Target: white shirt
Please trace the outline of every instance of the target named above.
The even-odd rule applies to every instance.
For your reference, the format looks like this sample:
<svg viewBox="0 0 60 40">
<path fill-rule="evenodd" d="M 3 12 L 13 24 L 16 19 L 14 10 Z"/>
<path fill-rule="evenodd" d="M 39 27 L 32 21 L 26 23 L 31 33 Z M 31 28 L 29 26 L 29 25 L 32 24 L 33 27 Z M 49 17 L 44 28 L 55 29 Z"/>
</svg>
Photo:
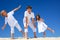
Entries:
<svg viewBox="0 0 60 40">
<path fill-rule="evenodd" d="M 24 19 L 25 21 L 27 16 L 28 20 L 28 23 L 32 21 L 30 20 L 33 18 L 35 18 L 34 13 L 32 11 L 30 15 L 28 12 L 29 11 L 25 11 L 24 15 Z"/>
<path fill-rule="evenodd" d="M 5 24 L 7 24 L 8 22 L 9 26 L 13 27 L 11 26 L 15 26 L 16 22 L 17 22 L 13 15 L 14 13 L 14 11 L 11 11 L 7 14 L 8 16 L 9 17 L 5 17 Z"/>
<path fill-rule="evenodd" d="M 38 25 L 38 31 L 39 33 L 43 32 L 47 29 L 47 25 L 43 22 L 41 21 L 37 21 L 38 23 L 37 27 Z"/>
</svg>

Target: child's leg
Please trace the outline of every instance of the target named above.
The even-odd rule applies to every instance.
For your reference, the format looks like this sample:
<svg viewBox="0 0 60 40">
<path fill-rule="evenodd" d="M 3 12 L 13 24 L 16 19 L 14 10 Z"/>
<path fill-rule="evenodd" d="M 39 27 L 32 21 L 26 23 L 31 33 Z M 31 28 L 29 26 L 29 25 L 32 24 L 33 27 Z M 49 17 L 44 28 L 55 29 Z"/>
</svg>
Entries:
<svg viewBox="0 0 60 40">
<path fill-rule="evenodd" d="M 34 34 L 34 38 L 37 38 L 36 33 L 35 31 Z"/>
<path fill-rule="evenodd" d="M 26 22 L 23 22 L 24 26 L 24 38 L 28 38 L 28 24 L 26 27 Z"/>
<path fill-rule="evenodd" d="M 43 37 L 46 37 L 46 32 L 43 32 Z"/>
<path fill-rule="evenodd" d="M 11 39 L 14 39 L 14 33 L 11 33 Z"/>
<path fill-rule="evenodd" d="M 53 33 L 54 33 L 54 29 L 53 31 L 52 29 L 48 27 L 47 30 L 49 30 Z"/>
<path fill-rule="evenodd" d="M 17 23 L 16 22 L 16 27 L 21 33 L 22 31 L 22 33 L 24 37 L 24 33 L 21 28 L 19 24 Z"/>
<path fill-rule="evenodd" d="M 28 38 L 28 27 L 24 27 L 24 38 Z"/>
<path fill-rule="evenodd" d="M 11 27 L 11 38 L 14 39 L 14 27 Z"/>
<path fill-rule="evenodd" d="M 26 30 L 28 29 L 25 29 L 24 36 L 24 38 L 28 38 L 28 32 Z"/>
<path fill-rule="evenodd" d="M 34 38 L 37 38 L 36 33 L 36 27 L 33 27 L 35 26 L 31 23 L 29 23 L 30 28 L 33 30 L 34 34 Z"/>
</svg>

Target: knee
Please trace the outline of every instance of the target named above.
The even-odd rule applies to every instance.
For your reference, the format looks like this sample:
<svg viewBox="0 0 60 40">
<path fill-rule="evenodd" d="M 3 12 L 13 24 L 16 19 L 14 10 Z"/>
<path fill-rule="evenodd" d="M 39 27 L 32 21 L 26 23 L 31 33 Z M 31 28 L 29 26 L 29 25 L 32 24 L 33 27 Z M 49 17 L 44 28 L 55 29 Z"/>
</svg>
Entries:
<svg viewBox="0 0 60 40">
<path fill-rule="evenodd" d="M 24 32 L 28 32 L 28 29 L 24 29 Z"/>
<path fill-rule="evenodd" d="M 34 27 L 33 32 L 36 32 L 36 28 L 35 29 Z"/>
<path fill-rule="evenodd" d="M 26 26 L 23 28 L 27 29 L 29 27 Z"/>
</svg>

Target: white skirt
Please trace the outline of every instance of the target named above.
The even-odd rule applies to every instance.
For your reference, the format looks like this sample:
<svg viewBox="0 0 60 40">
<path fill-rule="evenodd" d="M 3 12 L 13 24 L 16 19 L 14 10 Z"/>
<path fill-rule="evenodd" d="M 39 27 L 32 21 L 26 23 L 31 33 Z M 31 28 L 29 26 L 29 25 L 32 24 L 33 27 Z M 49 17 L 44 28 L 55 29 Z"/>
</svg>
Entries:
<svg viewBox="0 0 60 40">
<path fill-rule="evenodd" d="M 39 23 L 38 24 L 38 31 L 39 33 L 43 32 L 47 29 L 47 25 L 43 22 Z"/>
</svg>

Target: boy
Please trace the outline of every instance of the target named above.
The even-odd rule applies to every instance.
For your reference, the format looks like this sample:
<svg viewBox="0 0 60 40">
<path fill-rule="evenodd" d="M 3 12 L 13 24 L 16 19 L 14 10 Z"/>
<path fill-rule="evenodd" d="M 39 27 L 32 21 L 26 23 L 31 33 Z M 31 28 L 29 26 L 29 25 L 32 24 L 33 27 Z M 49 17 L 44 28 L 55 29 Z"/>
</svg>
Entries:
<svg viewBox="0 0 60 40">
<path fill-rule="evenodd" d="M 8 13 L 4 10 L 1 11 L 1 15 L 5 17 L 5 23 L 3 27 L 2 28 L 3 31 L 4 29 L 5 28 L 7 23 L 8 23 L 11 29 L 11 38 L 14 38 L 14 27 L 15 27 L 21 32 L 22 32 L 23 35 L 23 32 L 20 26 L 17 21 L 14 17 L 13 15 L 15 11 L 16 11 L 22 6 L 20 6 L 11 11 L 7 14 Z"/>
<path fill-rule="evenodd" d="M 27 6 L 27 9 L 24 14 L 24 19 L 23 20 L 24 26 L 25 38 L 27 38 L 28 28 L 29 25 L 30 27 L 33 31 L 34 32 L 34 36 L 36 39 L 36 27 L 34 23 L 34 19 L 35 17 L 33 12 L 32 11 L 32 7 L 31 6 Z"/>
</svg>

